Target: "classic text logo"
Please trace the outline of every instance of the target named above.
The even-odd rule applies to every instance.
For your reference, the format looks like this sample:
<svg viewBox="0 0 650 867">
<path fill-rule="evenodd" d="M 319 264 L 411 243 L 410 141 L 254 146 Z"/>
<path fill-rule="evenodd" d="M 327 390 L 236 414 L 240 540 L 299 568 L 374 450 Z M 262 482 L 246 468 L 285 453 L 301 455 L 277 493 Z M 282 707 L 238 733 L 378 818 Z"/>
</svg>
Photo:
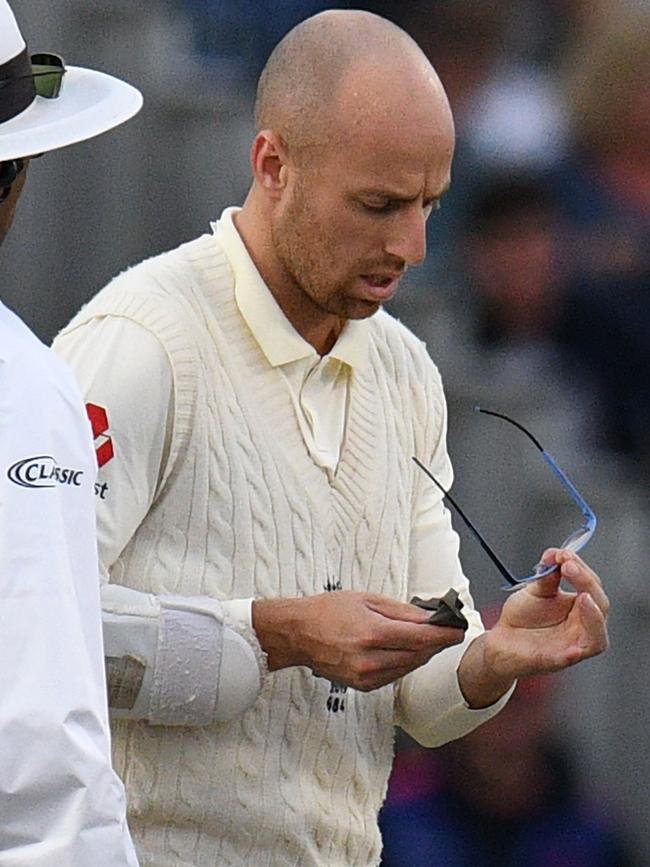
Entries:
<svg viewBox="0 0 650 867">
<path fill-rule="evenodd" d="M 17 485 L 30 488 L 41 488 L 54 487 L 58 484 L 80 486 L 84 471 L 60 467 L 52 456 L 41 455 L 23 459 L 13 464 L 7 471 L 8 478 Z"/>
</svg>

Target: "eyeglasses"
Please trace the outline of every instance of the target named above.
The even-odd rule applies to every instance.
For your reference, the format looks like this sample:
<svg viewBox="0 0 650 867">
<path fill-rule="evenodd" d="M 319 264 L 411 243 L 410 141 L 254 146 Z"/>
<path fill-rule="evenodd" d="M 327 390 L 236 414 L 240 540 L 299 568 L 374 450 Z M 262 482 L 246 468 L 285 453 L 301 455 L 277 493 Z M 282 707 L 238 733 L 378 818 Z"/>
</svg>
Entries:
<svg viewBox="0 0 650 867">
<path fill-rule="evenodd" d="M 476 407 L 478 412 L 505 420 L 523 432 L 534 444 L 582 512 L 583 524 L 568 536 L 560 547 L 576 552 L 582 549 L 593 535 L 597 525 L 596 515 L 557 463 L 545 450 L 539 442 L 523 425 L 503 414 Z M 417 464 L 442 492 L 445 498 L 473 534 L 485 552 L 507 582 L 502 588 L 506 590 L 512 590 L 550 574 L 557 569 L 555 565 L 538 564 L 530 575 L 518 578 L 505 566 L 452 497 L 417 457 L 412 457 L 413 461 Z"/>
<path fill-rule="evenodd" d="M 59 96 L 66 69 L 62 56 L 51 53 L 42 53 L 32 55 L 31 59 L 34 83 L 38 95 L 47 99 L 53 99 Z"/>
<path fill-rule="evenodd" d="M 39 53 L 31 56 L 31 63 L 32 71 L 29 75 L 0 79 L 0 88 L 9 86 L 18 81 L 32 78 L 37 95 L 47 99 L 53 99 L 59 96 L 66 69 L 63 58 L 56 54 L 50 53 Z"/>
</svg>

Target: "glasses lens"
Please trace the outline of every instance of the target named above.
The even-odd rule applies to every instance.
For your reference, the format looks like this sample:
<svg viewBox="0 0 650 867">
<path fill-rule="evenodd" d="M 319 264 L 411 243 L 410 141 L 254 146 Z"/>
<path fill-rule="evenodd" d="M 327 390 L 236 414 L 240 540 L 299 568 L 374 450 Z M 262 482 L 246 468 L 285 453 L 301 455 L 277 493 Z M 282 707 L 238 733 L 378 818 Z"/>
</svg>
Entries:
<svg viewBox="0 0 650 867">
<path fill-rule="evenodd" d="M 63 77 L 66 71 L 63 59 L 58 55 L 49 53 L 33 54 L 31 59 L 34 83 L 37 94 L 42 97 L 49 99 L 56 98 L 59 94 L 61 89 Z"/>
<path fill-rule="evenodd" d="M 594 518 L 569 535 L 562 543 L 559 547 L 576 553 L 584 547 L 593 535 L 596 527 L 596 522 Z M 508 590 L 512 590 L 519 586 L 535 581 L 552 573 L 556 569 L 555 565 L 547 566 L 543 564 L 538 564 L 535 569 L 532 575 L 522 578 L 517 578 L 516 586 L 504 585 L 503 589 Z"/>
<path fill-rule="evenodd" d="M 575 531 L 566 538 L 562 544 L 562 549 L 567 549 L 571 551 L 576 552 L 582 549 L 593 535 L 594 527 L 584 526 Z"/>
</svg>

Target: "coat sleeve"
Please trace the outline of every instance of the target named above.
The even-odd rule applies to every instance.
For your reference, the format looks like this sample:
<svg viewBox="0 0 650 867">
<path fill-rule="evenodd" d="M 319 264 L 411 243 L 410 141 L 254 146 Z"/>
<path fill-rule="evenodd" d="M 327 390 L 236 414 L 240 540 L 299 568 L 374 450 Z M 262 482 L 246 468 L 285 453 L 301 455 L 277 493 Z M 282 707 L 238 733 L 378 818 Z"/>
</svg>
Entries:
<svg viewBox="0 0 650 867">
<path fill-rule="evenodd" d="M 0 726 L 0 864 L 44 867 L 59 864 L 82 867 L 93 864 L 136 867 L 137 862 L 126 825 L 124 788 L 111 766 L 102 649 L 93 496 L 95 470 L 89 427 L 71 377 L 60 360 L 31 337 L 14 352 L 3 352 L 0 361 Z"/>
</svg>

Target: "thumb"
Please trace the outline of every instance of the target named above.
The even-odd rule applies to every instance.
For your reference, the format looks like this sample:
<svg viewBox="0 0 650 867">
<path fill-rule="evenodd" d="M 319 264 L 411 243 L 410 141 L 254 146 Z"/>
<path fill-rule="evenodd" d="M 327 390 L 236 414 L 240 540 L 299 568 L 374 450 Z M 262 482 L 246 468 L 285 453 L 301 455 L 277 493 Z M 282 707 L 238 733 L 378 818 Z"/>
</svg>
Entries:
<svg viewBox="0 0 650 867">
<path fill-rule="evenodd" d="M 536 596 L 548 598 L 557 595 L 561 581 L 560 571 L 557 570 L 544 577 L 532 582 L 526 586 L 526 590 Z"/>
<path fill-rule="evenodd" d="M 424 610 L 412 604 L 402 602 L 385 597 L 374 596 L 366 600 L 367 608 L 389 619 L 417 623 L 427 622 L 432 613 Z"/>
</svg>

